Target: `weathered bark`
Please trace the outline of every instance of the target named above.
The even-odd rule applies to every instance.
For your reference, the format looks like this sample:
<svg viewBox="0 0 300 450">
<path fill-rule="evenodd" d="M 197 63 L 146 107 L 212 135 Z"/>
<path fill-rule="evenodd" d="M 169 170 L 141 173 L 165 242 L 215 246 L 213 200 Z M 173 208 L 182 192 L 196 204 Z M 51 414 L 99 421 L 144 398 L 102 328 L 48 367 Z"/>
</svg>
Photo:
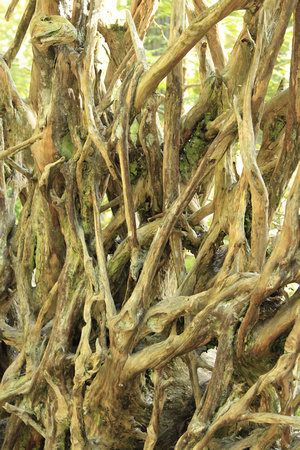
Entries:
<svg viewBox="0 0 300 450">
<path fill-rule="evenodd" d="M 292 427 L 299 428 L 298 364 L 300 348 L 300 284 L 299 53 L 300 4 L 295 0 L 221 0 L 209 8 L 203 0 L 194 0 L 195 13 L 183 0 L 172 2 L 169 49 L 149 68 L 143 41 L 159 4 L 153 0 L 133 0 L 124 26 L 115 21 L 108 1 L 28 1 L 15 37 L 0 63 L 0 432 L 3 449 L 103 449 L 215 449 L 270 448 L 279 439 L 283 450 L 297 445 Z M 29 102 L 21 98 L 10 75 L 10 67 L 29 27 L 31 32 L 33 59 Z M 294 19 L 290 84 L 266 102 L 267 89 L 292 14 Z M 201 93 L 193 106 L 183 115 L 183 57 L 202 40 L 199 55 Z M 245 8 L 244 26 L 227 61 L 215 26 L 233 11 Z M 99 70 L 96 55 L 99 31 L 107 42 L 110 54 L 105 79 Z M 271 223 L 284 202 L 284 218 L 274 238 Z M 207 72 L 205 35 L 216 73 Z M 239 142 L 243 173 L 236 171 L 236 143 Z M 190 271 L 186 274 L 185 255 L 187 251 L 196 257 Z M 113 214 L 103 230 L 101 216 L 110 207 Z M 166 96 L 155 90 L 167 75 Z M 16 224 L 15 201 L 23 204 Z M 12 1 L 6 16 L 10 17 L 18 2 Z M 157 118 L 164 102 L 164 124 Z M 185 15 L 196 18 L 185 28 Z M 262 131 L 261 145 L 257 153 L 257 134 Z M 206 362 L 212 348 L 216 357 Z M 133 125 L 139 130 L 133 139 Z M 210 373 L 204 382 L 204 370 Z"/>
</svg>

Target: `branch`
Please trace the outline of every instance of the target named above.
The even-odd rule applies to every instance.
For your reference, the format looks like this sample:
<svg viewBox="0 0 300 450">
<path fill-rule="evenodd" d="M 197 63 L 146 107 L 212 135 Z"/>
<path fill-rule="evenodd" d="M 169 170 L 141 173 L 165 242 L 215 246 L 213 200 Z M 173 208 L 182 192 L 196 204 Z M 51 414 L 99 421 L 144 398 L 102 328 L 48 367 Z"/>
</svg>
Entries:
<svg viewBox="0 0 300 450">
<path fill-rule="evenodd" d="M 202 243 L 201 247 L 199 251 L 196 259 L 189 272 L 182 283 L 178 290 L 178 294 L 179 293 L 191 294 L 194 290 L 196 282 L 196 278 L 197 270 L 203 261 L 205 255 L 214 253 L 214 245 L 218 237 L 221 230 L 219 222 L 215 223 L 217 224 L 212 224 Z"/>
<path fill-rule="evenodd" d="M 9 21 L 19 1 L 20 0 L 12 0 L 7 9 L 5 16 L 6 21 Z"/>
<path fill-rule="evenodd" d="M 90 7 L 90 14 L 88 31 L 85 43 L 85 47 L 83 55 L 84 67 L 81 79 L 81 86 L 83 94 L 88 130 L 89 135 L 103 157 L 112 176 L 115 180 L 119 182 L 119 176 L 108 152 L 107 145 L 100 134 L 96 126 L 94 116 L 96 113 L 94 101 L 94 89 L 93 85 L 94 75 L 94 54 L 97 41 L 97 26 L 100 12 L 100 0 L 92 0 Z"/>
<path fill-rule="evenodd" d="M 179 169 L 180 125 L 180 121 L 182 109 L 182 93 L 183 77 L 182 60 L 173 69 L 167 78 L 165 105 L 164 126 L 164 141 L 163 164 L 163 210 L 168 209 L 173 202 L 178 197 L 179 189 Z M 179 39 L 184 28 L 185 10 L 185 0 L 178 0 L 172 3 L 170 32 L 169 47 Z M 186 276 L 181 238 L 178 234 L 171 233 L 170 242 L 174 266 L 176 274 L 178 287 Z"/>
<path fill-rule="evenodd" d="M 287 115 L 287 121 L 284 146 L 277 162 L 275 170 L 273 174 L 269 185 L 270 201 L 269 222 L 271 222 L 274 214 L 279 204 L 281 198 L 291 176 L 295 169 L 300 157 L 299 145 L 300 137 L 299 129 L 300 115 L 300 96 L 299 92 L 300 74 L 300 58 L 299 54 L 300 36 L 300 6 L 298 1 L 294 13 L 294 26 L 290 74 L 289 91 L 289 107 Z"/>
<path fill-rule="evenodd" d="M 4 59 L 5 59 L 9 68 L 12 62 L 16 56 L 21 46 L 24 39 L 29 26 L 31 20 L 35 12 L 36 0 L 30 0 L 27 5 L 22 17 L 19 23 L 14 39 L 10 45 L 8 49 L 4 55 Z M 5 17 L 8 21 L 7 15 L 9 10 L 8 9 Z M 17 4 L 18 0 L 16 0 Z"/>
<path fill-rule="evenodd" d="M 255 136 L 253 124 L 251 103 L 252 97 L 252 91 L 263 42 L 263 35 L 264 29 L 262 10 L 259 15 L 257 37 L 255 52 L 251 66 L 246 86 L 243 108 L 243 121 L 241 118 L 236 97 L 234 97 L 234 105 L 238 123 L 241 153 L 244 168 L 251 190 L 252 216 L 251 243 L 251 256 L 250 271 L 260 272 L 265 258 L 266 247 L 268 240 L 268 193 L 256 160 L 256 153 Z"/>
<path fill-rule="evenodd" d="M 115 198 L 109 202 L 104 204 L 100 206 L 100 213 L 101 213 L 115 206 L 120 206 L 124 203 L 123 194 L 121 194 L 121 195 Z"/>
<path fill-rule="evenodd" d="M 207 43 L 203 41 L 200 47 L 199 64 L 199 74 L 201 83 L 204 84 L 205 80 L 207 76 L 207 68 L 206 70 L 207 62 L 206 55 L 207 47 Z"/>
<path fill-rule="evenodd" d="M 137 90 L 137 94 L 135 102 L 135 107 L 138 112 L 140 110 L 146 98 L 155 90 L 158 85 L 176 65 L 213 26 L 233 11 L 242 7 L 248 2 L 245 0 L 221 0 L 209 8 L 203 13 L 195 19 L 192 23 L 176 42 L 166 50 L 166 51 L 158 60 L 142 77 Z"/>
<path fill-rule="evenodd" d="M 215 24 L 207 33 L 207 39 L 212 59 L 215 67 L 221 72 L 224 68 L 227 62 L 221 42 L 219 35 L 218 28 Z M 204 12 L 208 8 L 204 0 L 193 0 L 194 5 L 196 14 L 198 15 Z"/>
<path fill-rule="evenodd" d="M 166 243 L 175 224 L 183 211 L 189 203 L 197 190 L 200 183 L 217 164 L 223 156 L 227 148 L 224 144 L 224 138 L 228 136 L 230 132 L 232 124 L 230 123 L 226 129 L 215 139 L 208 149 L 195 173 L 186 188 L 180 195 L 165 215 L 161 227 L 153 240 L 141 273 L 136 286 L 130 298 L 114 320 L 113 326 L 116 333 L 132 333 L 136 326 L 138 320 L 137 315 L 138 310 L 147 309 L 148 305 L 147 300 L 147 293 L 154 276 Z M 124 338 L 128 346 L 130 341 Z"/>
<path fill-rule="evenodd" d="M 138 7 L 141 2 L 141 0 L 132 0 L 130 11 L 130 12 L 133 17 Z"/>
<path fill-rule="evenodd" d="M 105 111 L 105 109 L 109 107 L 113 102 L 112 98 L 115 87 L 118 81 L 122 74 L 128 66 L 129 63 L 131 59 L 134 54 L 134 50 L 132 49 L 131 48 L 120 65 L 114 74 L 112 79 L 111 80 L 108 88 L 104 96 L 101 100 L 99 104 L 96 108 L 97 113 L 100 115 L 101 113 Z"/>
<path fill-rule="evenodd" d="M 229 217 L 229 241 L 228 250 L 221 269 L 218 274 L 217 279 L 217 283 L 222 283 L 222 280 L 226 278 L 233 271 L 239 272 L 242 268 L 241 257 L 241 251 L 243 250 L 245 243 L 245 214 L 248 197 L 248 180 L 244 171 L 236 187 L 235 191 L 232 191 L 234 196 L 229 204 L 231 205 Z"/>
<path fill-rule="evenodd" d="M 3 151 L 0 154 L 0 161 L 3 160 L 8 157 L 13 156 L 19 152 L 20 151 L 27 148 L 28 147 L 39 139 L 42 139 L 43 135 L 43 132 L 35 135 L 34 135 L 30 138 L 22 143 Z"/>
<path fill-rule="evenodd" d="M 117 141 L 117 146 L 116 146 L 120 161 L 122 182 L 124 197 L 125 215 L 128 232 L 129 241 L 131 245 L 132 253 L 132 268 L 135 263 L 134 260 L 139 247 L 136 230 L 135 213 L 134 204 L 130 180 L 128 148 L 128 141 L 130 114 L 132 107 L 137 84 L 143 70 L 143 66 L 139 64 L 134 71 L 129 73 L 120 89 L 119 96 L 118 108 L 115 112 L 115 120 L 111 139 Z"/>
<path fill-rule="evenodd" d="M 23 175 L 27 177 L 30 180 L 32 178 L 33 174 L 33 172 L 23 167 L 18 164 L 12 159 L 9 157 L 7 157 L 6 163 L 8 164 Z"/>
<path fill-rule="evenodd" d="M 239 332 L 237 353 L 240 357 L 242 353 L 247 330 L 253 319 L 257 313 L 258 307 L 266 296 L 268 284 L 272 287 L 271 281 L 277 272 L 282 272 L 284 268 L 289 266 L 296 252 L 299 245 L 300 235 L 299 212 L 300 194 L 300 167 L 299 167 L 291 190 L 287 199 L 285 217 L 282 229 L 275 247 L 264 268 L 261 274 L 259 283 L 252 295 L 249 308 L 241 325 Z"/>
<path fill-rule="evenodd" d="M 263 412 L 265 413 L 248 413 L 242 414 L 240 418 L 239 417 L 239 421 L 243 421 L 244 420 L 256 423 L 263 423 L 283 425 L 288 425 L 298 427 L 300 426 L 300 417 L 295 417 L 278 414 Z"/>
<path fill-rule="evenodd" d="M 165 341 L 155 344 L 129 356 L 125 364 L 122 376 L 122 383 L 149 368 L 161 367 L 175 357 L 186 353 L 200 346 L 205 345 L 213 336 L 217 335 L 218 331 L 216 327 L 218 320 L 215 316 L 218 304 L 231 300 L 231 306 L 237 316 L 244 306 L 245 295 L 253 290 L 253 285 L 255 285 L 256 277 L 245 275 L 237 274 L 227 279 L 228 285 L 216 296 L 211 295 L 212 300 L 207 305 L 204 309 L 197 313 L 195 317 L 180 335 L 171 335 Z M 146 324 L 152 331 L 159 332 L 164 324 L 168 323 L 174 319 L 174 315 L 165 314 L 162 311 L 160 321 L 154 316 L 153 320 L 148 316 Z M 199 299 L 200 309 L 204 296 L 200 294 L 196 294 L 195 299 Z M 152 308 L 149 308 L 149 316 L 151 313 Z M 190 314 L 189 308 L 187 308 L 188 314 Z M 180 304 L 177 310 L 179 313 Z M 185 307 L 182 312 L 186 311 Z M 140 337 L 144 336 L 141 333 Z"/>
<path fill-rule="evenodd" d="M 247 410 L 254 398 L 262 392 L 268 385 L 277 381 L 287 374 L 293 371 L 296 362 L 299 354 L 300 346 L 300 335 L 299 331 L 300 321 L 300 315 L 298 314 L 297 319 L 294 324 L 293 328 L 286 341 L 285 348 L 285 352 L 278 360 L 274 368 L 267 373 L 259 377 L 258 381 L 239 399 L 229 400 L 218 412 L 214 421 L 209 427 L 201 441 L 194 447 L 197 450 L 203 449 L 208 443 L 217 430 L 226 425 L 242 420 L 241 418 L 244 414 L 248 414 Z M 273 422 L 267 422 L 274 424 L 274 416 L 268 418 L 273 420 Z M 286 417 L 285 415 L 283 420 L 286 421 Z"/>
<path fill-rule="evenodd" d="M 0 340 L 4 341 L 7 345 L 14 347 L 20 351 L 22 347 L 24 340 L 24 335 L 22 331 L 18 329 L 16 329 L 7 324 L 3 319 L 0 319 Z"/>
<path fill-rule="evenodd" d="M 56 412 L 55 413 L 55 419 L 60 423 L 64 423 L 68 418 L 69 405 L 67 403 L 58 385 L 55 383 L 50 375 L 47 370 L 44 370 L 44 375 L 45 379 L 54 392 L 56 398 L 57 404 Z"/>
<path fill-rule="evenodd" d="M 111 248 L 112 242 L 118 232 L 119 228 L 124 224 L 125 220 L 124 208 L 121 207 L 110 222 L 103 231 L 103 240 L 105 247 Z M 136 211 L 141 204 L 145 202 L 148 196 L 146 181 L 142 176 L 138 181 L 136 185 L 132 187 L 133 193 L 134 207 Z"/>
<path fill-rule="evenodd" d="M 191 226 L 194 226 L 198 224 L 205 218 L 210 215 L 214 212 L 214 203 L 215 202 L 211 201 L 210 202 L 189 216 L 188 221 Z"/>
<path fill-rule="evenodd" d="M 122 279 L 123 270 L 130 259 L 130 246 L 127 237 L 118 247 L 111 259 L 108 261 L 107 266 L 108 273 L 111 284 L 111 286 L 115 287 L 116 292 L 119 288 L 119 282 L 120 278 Z M 137 229 L 137 236 L 139 244 L 142 249 L 149 247 L 154 236 L 161 221 L 157 220 Z"/>
<path fill-rule="evenodd" d="M 259 357 L 265 354 L 267 350 L 276 339 L 286 331 L 290 329 L 293 325 L 295 321 L 298 309 L 300 305 L 300 287 L 282 308 L 271 318 L 258 325 L 252 332 L 252 340 L 253 345 L 246 350 L 247 355 L 249 350 L 255 357 Z"/>
<path fill-rule="evenodd" d="M 149 334 L 154 333 L 162 333 L 167 325 L 180 317 L 188 315 L 194 316 L 206 307 L 212 295 L 212 289 L 190 296 L 178 296 L 164 299 L 156 305 L 149 308 L 138 327 L 132 346 L 133 348 L 143 339 Z"/>
<path fill-rule="evenodd" d="M 148 65 L 146 55 L 145 48 L 144 50 L 143 44 L 137 32 L 134 21 L 133 20 L 131 14 L 129 10 L 126 10 L 126 17 L 128 26 L 130 31 L 131 37 L 135 52 L 137 60 L 142 66 L 144 70 L 148 70 Z"/>
<path fill-rule="evenodd" d="M 156 369 L 153 374 L 154 388 L 155 390 L 153 402 L 153 408 L 151 417 L 149 425 L 147 429 L 147 437 L 144 446 L 144 450 L 150 450 L 154 449 L 156 443 L 158 438 L 159 428 L 159 419 L 161 415 L 165 401 L 167 396 L 166 389 L 175 381 L 173 377 L 171 377 L 167 380 L 163 380 L 163 369 Z"/>
<path fill-rule="evenodd" d="M 101 222 L 98 204 L 98 200 L 96 194 L 96 185 L 92 191 L 92 196 L 94 215 L 95 236 L 96 240 L 96 251 L 98 263 L 99 272 L 100 276 L 100 283 L 103 287 L 104 293 L 104 299 L 106 307 L 106 311 L 108 319 L 109 319 L 116 314 L 116 308 L 112 296 L 108 277 L 106 263 L 106 257 L 103 244 L 101 225 Z"/>
<path fill-rule="evenodd" d="M 17 415 L 26 425 L 29 425 L 35 429 L 39 434 L 45 438 L 46 436 L 46 429 L 40 425 L 34 420 L 31 417 L 29 412 L 22 408 L 17 407 L 6 403 L 3 407 L 8 413 Z"/>
<path fill-rule="evenodd" d="M 158 134 L 157 121 L 156 116 L 158 107 L 162 101 L 162 95 L 157 92 L 148 97 L 141 111 L 141 117 L 139 129 L 139 136 L 143 151 L 145 155 L 146 159 L 148 175 L 148 189 L 151 200 L 151 206 L 154 213 L 161 211 L 161 206 L 163 202 L 162 198 L 162 186 L 161 177 L 159 176 L 161 168 L 161 155 L 160 144 Z M 150 135 L 153 137 L 149 139 Z"/>
<path fill-rule="evenodd" d="M 268 11 L 267 8 L 270 8 L 271 3 L 264 2 L 262 9 L 266 23 L 265 31 L 266 37 L 263 50 L 263 55 L 257 73 L 257 75 L 253 89 L 252 108 L 254 114 L 258 113 L 263 103 L 273 71 L 277 56 L 284 40 L 284 36 L 291 16 L 296 5 L 298 4 L 298 11 L 299 9 L 299 2 L 296 0 L 284 0 L 277 3 L 275 11 Z M 270 28 L 273 35 L 271 40 L 267 33 L 270 33 Z M 294 25 L 298 26 L 294 15 Z M 294 39 L 296 34 L 294 28 Z M 276 15 L 279 11 L 279 17 Z"/>
</svg>

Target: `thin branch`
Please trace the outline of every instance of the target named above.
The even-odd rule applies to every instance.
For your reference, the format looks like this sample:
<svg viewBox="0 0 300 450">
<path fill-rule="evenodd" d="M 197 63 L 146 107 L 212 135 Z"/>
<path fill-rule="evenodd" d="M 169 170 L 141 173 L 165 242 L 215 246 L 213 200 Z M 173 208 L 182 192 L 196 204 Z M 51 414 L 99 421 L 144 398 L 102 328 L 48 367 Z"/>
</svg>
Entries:
<svg viewBox="0 0 300 450">
<path fill-rule="evenodd" d="M 297 290 L 285 305 L 278 311 L 276 315 L 268 319 L 261 324 L 258 324 L 256 328 L 253 329 L 252 334 L 252 342 L 251 349 L 247 350 L 246 353 L 247 355 L 249 350 L 256 357 L 260 357 L 267 352 L 267 350 L 275 340 L 277 338 L 293 326 L 300 304 L 300 287 Z"/>
<path fill-rule="evenodd" d="M 159 168 L 161 164 L 161 154 L 158 133 L 156 117 L 158 107 L 162 101 L 162 96 L 157 92 L 148 97 L 141 112 L 141 117 L 139 129 L 139 137 L 146 159 L 148 175 L 149 181 L 150 181 L 148 190 L 151 198 L 151 204 L 153 212 L 161 211 L 161 207 L 159 206 L 162 201 L 160 198 L 160 194 L 162 191 L 161 180 L 158 174 L 160 173 Z M 153 136 L 153 138 L 149 140 L 149 136 Z"/>
<path fill-rule="evenodd" d="M 127 67 L 130 61 L 134 54 L 134 50 L 130 48 L 130 50 L 127 54 L 122 62 L 116 71 L 111 80 L 108 88 L 104 96 L 101 100 L 99 105 L 96 108 L 97 113 L 100 115 L 107 108 L 113 103 L 112 96 L 113 96 L 113 92 L 119 79 L 122 75 L 122 74 Z"/>
<path fill-rule="evenodd" d="M 146 54 L 142 41 L 140 39 L 136 29 L 135 24 L 132 18 L 131 14 L 129 10 L 126 10 L 126 17 L 130 32 L 132 41 L 134 47 L 137 60 L 139 62 L 142 64 L 144 70 L 148 70 L 148 65 L 147 61 Z"/>
<path fill-rule="evenodd" d="M 138 7 L 141 2 L 141 0 L 132 0 L 130 11 L 130 12 L 132 16 L 133 18 L 134 16 L 134 15 Z"/>
<path fill-rule="evenodd" d="M 146 450 L 152 450 L 155 446 L 158 438 L 159 426 L 159 421 L 163 408 L 165 401 L 167 397 L 166 389 L 175 381 L 173 377 L 171 377 L 167 380 L 164 380 L 163 375 L 163 369 L 156 369 L 153 374 L 154 388 L 155 390 L 153 402 L 153 408 L 151 417 L 149 425 L 147 429 L 147 437 L 143 449 Z"/>
<path fill-rule="evenodd" d="M 268 237 L 268 193 L 266 187 L 256 160 L 255 143 L 255 136 L 252 117 L 252 110 L 251 103 L 253 86 L 263 44 L 263 34 L 264 30 L 263 13 L 262 10 L 259 15 L 258 28 L 258 32 L 255 52 L 246 86 L 243 109 L 243 121 L 240 117 L 236 96 L 234 100 L 234 105 L 236 112 L 238 124 L 241 150 L 241 155 L 244 167 L 251 190 L 252 216 L 251 243 L 251 257 L 250 270 L 256 272 L 260 271 L 264 261 Z"/>
<path fill-rule="evenodd" d="M 105 204 L 101 205 L 100 210 L 100 214 L 108 209 L 112 208 L 115 206 L 121 206 L 124 202 L 123 194 L 121 194 L 121 195 L 117 197 L 109 202 Z"/>
<path fill-rule="evenodd" d="M 188 89 L 197 87 L 201 87 L 203 85 L 200 83 L 195 83 L 193 84 L 184 84 L 182 88 L 184 91 Z"/>
<path fill-rule="evenodd" d="M 165 77 L 176 65 L 213 26 L 233 11 L 242 7 L 247 3 L 247 0 L 220 0 L 195 19 L 187 29 L 175 43 L 167 49 L 163 55 L 158 60 L 142 77 L 138 87 L 135 103 L 136 111 L 140 110 L 146 98 L 155 90 L 158 85 Z"/>
<path fill-rule="evenodd" d="M 166 210 L 178 196 L 179 190 L 179 173 L 178 169 L 179 163 L 180 131 L 180 121 L 182 110 L 182 100 L 183 94 L 182 90 L 183 78 L 182 60 L 173 69 L 167 78 L 164 123 L 164 141 L 163 164 L 163 209 Z M 172 3 L 169 45 L 172 45 L 181 35 L 184 29 L 185 17 L 185 0 L 178 0 Z M 177 233 L 172 233 L 170 237 L 170 242 L 173 261 L 177 279 L 178 287 L 186 276 L 181 238 Z"/>
<path fill-rule="evenodd" d="M 153 19 L 153 23 L 155 26 L 156 27 L 160 30 L 162 38 L 166 41 L 168 41 L 168 40 L 165 35 L 163 31 L 162 27 L 160 27 L 160 25 L 154 20 Z"/>
<path fill-rule="evenodd" d="M 186 188 L 165 214 L 161 227 L 153 240 L 135 289 L 131 297 L 114 320 L 114 327 L 116 332 L 120 333 L 126 329 L 125 333 L 129 333 L 127 327 L 131 330 L 134 330 L 137 318 L 137 311 L 148 306 L 147 293 L 152 281 L 167 241 L 174 226 L 183 211 L 193 197 L 200 183 L 211 171 L 216 166 L 223 156 L 227 148 L 224 144 L 224 137 L 227 137 L 232 125 L 231 122 L 226 129 L 213 141 L 203 158 L 195 173 Z M 123 325 L 126 320 L 126 327 Z M 119 329 L 121 325 L 122 331 Z"/>
<path fill-rule="evenodd" d="M 226 58 L 221 42 L 219 34 L 217 25 L 214 25 L 207 33 L 207 39 L 211 55 L 215 68 L 221 72 L 224 68 L 227 62 Z M 196 16 L 202 13 L 208 8 L 204 0 L 193 0 L 195 8 Z"/>
<path fill-rule="evenodd" d="M 6 161 L 7 163 L 8 164 L 23 175 L 27 177 L 29 179 L 31 179 L 33 172 L 26 169 L 18 164 L 12 159 L 9 156 Z"/>
<path fill-rule="evenodd" d="M 280 156 L 278 157 L 276 167 L 272 175 L 269 186 L 269 198 L 270 202 L 269 219 L 270 224 L 291 176 L 300 158 L 300 147 L 299 143 L 300 139 L 299 127 L 300 115 L 300 96 L 299 92 L 300 74 L 300 58 L 299 54 L 300 36 L 300 5 L 298 1 L 294 13 L 294 26 L 290 74 L 289 91 L 289 107 L 287 115 L 287 121 L 284 144 Z"/>
<path fill-rule="evenodd" d="M 69 407 L 58 385 L 56 384 L 55 383 L 50 375 L 47 370 L 44 370 L 43 374 L 44 374 L 45 379 L 54 392 L 58 405 L 56 410 L 55 417 L 59 422 L 63 422 L 68 419 L 68 415 Z"/>
<path fill-rule="evenodd" d="M 186 353 L 210 341 L 218 332 L 214 324 L 215 322 L 214 315 L 216 311 L 216 306 L 224 301 L 231 299 L 231 306 L 238 315 L 243 308 L 245 295 L 252 291 L 257 281 L 257 275 L 248 277 L 247 274 L 237 274 L 227 279 L 228 285 L 216 296 L 211 295 L 211 300 L 206 306 L 197 313 L 191 322 L 181 334 L 176 336 L 172 335 L 162 342 L 150 346 L 128 357 L 122 375 L 123 382 L 149 368 L 161 367 L 175 357 Z M 160 320 L 157 320 L 154 313 L 154 320 L 148 319 L 146 325 L 154 332 L 161 332 L 163 324 L 167 324 L 170 321 L 174 320 L 174 316 L 161 312 Z M 204 298 L 198 293 L 199 302 L 200 306 Z M 144 338 L 142 332 L 139 337 Z M 151 313 L 152 307 L 149 311 L 149 316 Z M 180 305 L 177 306 L 179 311 Z M 192 312 L 188 311 L 188 314 Z"/>
<path fill-rule="evenodd" d="M 36 0 L 30 0 L 27 5 L 22 17 L 20 21 L 14 38 L 8 49 L 4 55 L 4 58 L 7 63 L 8 67 L 11 67 L 12 62 L 16 56 L 21 46 L 24 39 L 29 26 L 31 20 L 35 12 Z"/>
<path fill-rule="evenodd" d="M 49 293 L 46 300 L 45 300 L 41 309 L 40 310 L 33 329 L 32 332 L 32 340 L 37 340 L 35 341 L 39 343 L 41 330 L 44 322 L 44 319 L 46 315 L 49 310 L 53 305 L 57 297 L 58 289 L 58 282 L 56 281 Z"/>
<path fill-rule="evenodd" d="M 259 306 L 268 293 L 268 285 L 272 290 L 272 278 L 278 271 L 282 272 L 285 267 L 288 267 L 294 256 L 299 245 L 300 235 L 299 214 L 300 192 L 300 166 L 299 166 L 294 183 L 287 199 L 285 217 L 282 229 L 275 247 L 271 255 L 265 265 L 260 277 L 260 281 L 256 289 L 252 295 L 249 308 L 239 330 L 237 354 L 240 356 L 243 351 L 247 330 L 257 313 Z"/>
<path fill-rule="evenodd" d="M 213 422 L 209 427 L 201 441 L 195 446 L 195 450 L 203 450 L 217 430 L 224 426 L 239 421 L 244 414 L 247 415 L 249 407 L 254 398 L 262 392 L 268 385 L 281 379 L 285 375 L 293 371 L 297 359 L 299 354 L 300 346 L 300 335 L 299 331 L 300 321 L 300 316 L 298 313 L 294 326 L 287 339 L 285 344 L 284 353 L 278 360 L 273 369 L 261 376 L 241 398 L 229 398 L 225 404 L 218 412 Z M 283 423 L 286 423 L 286 417 L 283 416 Z M 274 418 L 272 414 L 272 421 L 267 423 L 274 423 Z"/>
<path fill-rule="evenodd" d="M 200 209 L 189 216 L 188 221 L 191 226 L 194 226 L 198 224 L 205 218 L 210 215 L 214 212 L 214 203 L 215 202 L 211 201 L 209 203 L 201 208 Z"/>
<path fill-rule="evenodd" d="M 264 46 L 263 51 L 264 53 L 259 66 L 253 89 L 252 107 L 254 114 L 258 113 L 263 104 L 268 87 L 270 79 L 272 75 L 278 54 L 284 40 L 284 36 L 291 16 L 296 5 L 298 5 L 298 11 L 299 9 L 299 2 L 296 0 L 285 0 L 278 3 L 277 11 L 267 11 L 267 7 L 266 4 L 272 5 L 272 3 L 264 2 L 263 9 L 263 14 L 269 14 L 269 25 L 272 25 L 273 39 L 269 42 L 268 35 Z M 274 13 L 278 11 L 278 9 L 280 14 L 275 23 L 274 19 Z M 294 26 L 299 26 L 299 20 L 297 25 L 297 21 L 294 22 Z M 293 38 L 295 39 L 296 35 L 294 28 Z M 298 46 L 297 45 L 296 51 L 297 53 Z"/>
<path fill-rule="evenodd" d="M 6 21 L 9 21 L 19 1 L 20 0 L 12 0 L 7 9 L 5 16 Z"/>
<path fill-rule="evenodd" d="M 22 408 L 6 403 L 3 407 L 8 413 L 17 415 L 26 425 L 29 425 L 35 429 L 39 434 L 45 438 L 46 436 L 46 429 L 40 425 L 34 420 L 31 417 L 29 412 Z"/>
<path fill-rule="evenodd" d="M 84 63 L 84 69 L 81 78 L 81 86 L 84 97 L 84 102 L 87 121 L 88 131 L 91 138 L 102 155 L 113 178 L 117 181 L 119 181 L 119 176 L 108 152 L 107 144 L 102 137 L 97 129 L 94 117 L 95 111 L 93 83 L 94 75 L 94 53 L 97 41 L 97 28 L 100 11 L 101 0 L 92 0 L 90 7 L 90 25 L 88 29 L 85 46 L 83 59 Z"/>
<path fill-rule="evenodd" d="M 137 238 L 134 203 L 130 180 L 128 148 L 128 141 L 130 113 L 133 103 L 137 84 L 141 74 L 144 70 L 142 65 L 140 63 L 132 74 L 130 71 L 124 83 L 124 88 L 122 88 L 119 94 L 119 108 L 115 113 L 116 119 L 112 135 L 112 141 L 117 140 L 117 146 L 116 146 L 120 161 L 122 182 L 124 197 L 125 215 L 128 232 L 128 236 L 132 251 L 132 264 L 135 264 L 134 260 L 139 246 Z"/>
<path fill-rule="evenodd" d="M 19 152 L 20 151 L 27 148 L 28 147 L 39 139 L 42 139 L 43 135 L 43 132 L 36 135 L 34 135 L 30 138 L 22 143 L 8 149 L 1 152 L 0 153 L 0 160 L 4 160 L 5 158 L 13 156 Z"/>
<path fill-rule="evenodd" d="M 203 42 L 200 47 L 199 69 L 199 72 L 201 84 L 202 84 L 205 82 L 207 75 L 206 65 L 207 65 L 206 59 L 207 43 L 205 42 Z"/>
<path fill-rule="evenodd" d="M 244 420 L 256 423 L 263 423 L 283 425 L 288 425 L 298 427 L 300 427 L 300 417 L 293 416 L 295 417 L 279 414 L 277 414 L 265 412 L 263 413 L 246 413 L 242 415 L 239 419 L 239 421 L 243 421 Z"/>
<path fill-rule="evenodd" d="M 4 167 L 4 163 L 2 158 L 1 157 L 4 151 L 4 135 L 3 124 L 3 120 L 4 119 L 0 118 L 0 197 L 1 207 L 4 211 L 7 203 L 7 196 L 6 185 Z"/>
<path fill-rule="evenodd" d="M 94 215 L 95 234 L 96 242 L 96 249 L 100 279 L 100 283 L 103 287 L 104 293 L 104 299 L 106 306 L 106 312 L 109 319 L 116 314 L 116 308 L 112 296 L 107 272 L 106 263 L 106 257 L 104 249 L 103 242 L 101 226 L 101 222 L 98 204 L 98 199 L 96 195 L 96 185 L 92 192 L 92 196 Z"/>
</svg>

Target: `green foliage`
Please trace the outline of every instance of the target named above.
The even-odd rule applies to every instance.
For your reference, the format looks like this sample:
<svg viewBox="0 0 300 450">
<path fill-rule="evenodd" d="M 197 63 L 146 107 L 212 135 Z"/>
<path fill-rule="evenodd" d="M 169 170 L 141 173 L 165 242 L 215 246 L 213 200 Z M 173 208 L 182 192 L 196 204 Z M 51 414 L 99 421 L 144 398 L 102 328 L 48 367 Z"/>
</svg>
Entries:
<svg viewBox="0 0 300 450">
<path fill-rule="evenodd" d="M 195 258 L 193 255 L 188 254 L 188 256 L 187 254 L 184 261 L 187 273 L 189 272 L 193 264 L 194 264 Z"/>
<path fill-rule="evenodd" d="M 152 23 L 149 29 L 145 38 L 145 43 L 144 43 L 147 54 L 147 58 L 150 65 L 159 58 L 158 57 L 162 55 L 167 48 L 169 36 L 169 32 L 171 9 L 172 0 L 166 0 L 160 3 L 155 16 L 155 23 Z"/>
</svg>

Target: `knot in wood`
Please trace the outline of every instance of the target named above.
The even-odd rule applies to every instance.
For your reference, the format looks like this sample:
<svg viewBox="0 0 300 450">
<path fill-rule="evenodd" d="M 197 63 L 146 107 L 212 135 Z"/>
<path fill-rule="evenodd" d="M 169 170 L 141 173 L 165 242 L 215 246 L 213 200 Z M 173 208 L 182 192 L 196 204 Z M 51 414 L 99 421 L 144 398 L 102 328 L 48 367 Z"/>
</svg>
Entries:
<svg viewBox="0 0 300 450">
<path fill-rule="evenodd" d="M 30 42 L 32 43 L 40 49 L 46 49 L 51 46 L 56 46 L 60 45 L 69 44 L 73 42 L 77 39 L 77 32 L 73 25 L 66 19 L 58 15 L 50 15 L 48 16 L 42 15 L 33 18 L 30 30 L 31 36 Z"/>
</svg>

